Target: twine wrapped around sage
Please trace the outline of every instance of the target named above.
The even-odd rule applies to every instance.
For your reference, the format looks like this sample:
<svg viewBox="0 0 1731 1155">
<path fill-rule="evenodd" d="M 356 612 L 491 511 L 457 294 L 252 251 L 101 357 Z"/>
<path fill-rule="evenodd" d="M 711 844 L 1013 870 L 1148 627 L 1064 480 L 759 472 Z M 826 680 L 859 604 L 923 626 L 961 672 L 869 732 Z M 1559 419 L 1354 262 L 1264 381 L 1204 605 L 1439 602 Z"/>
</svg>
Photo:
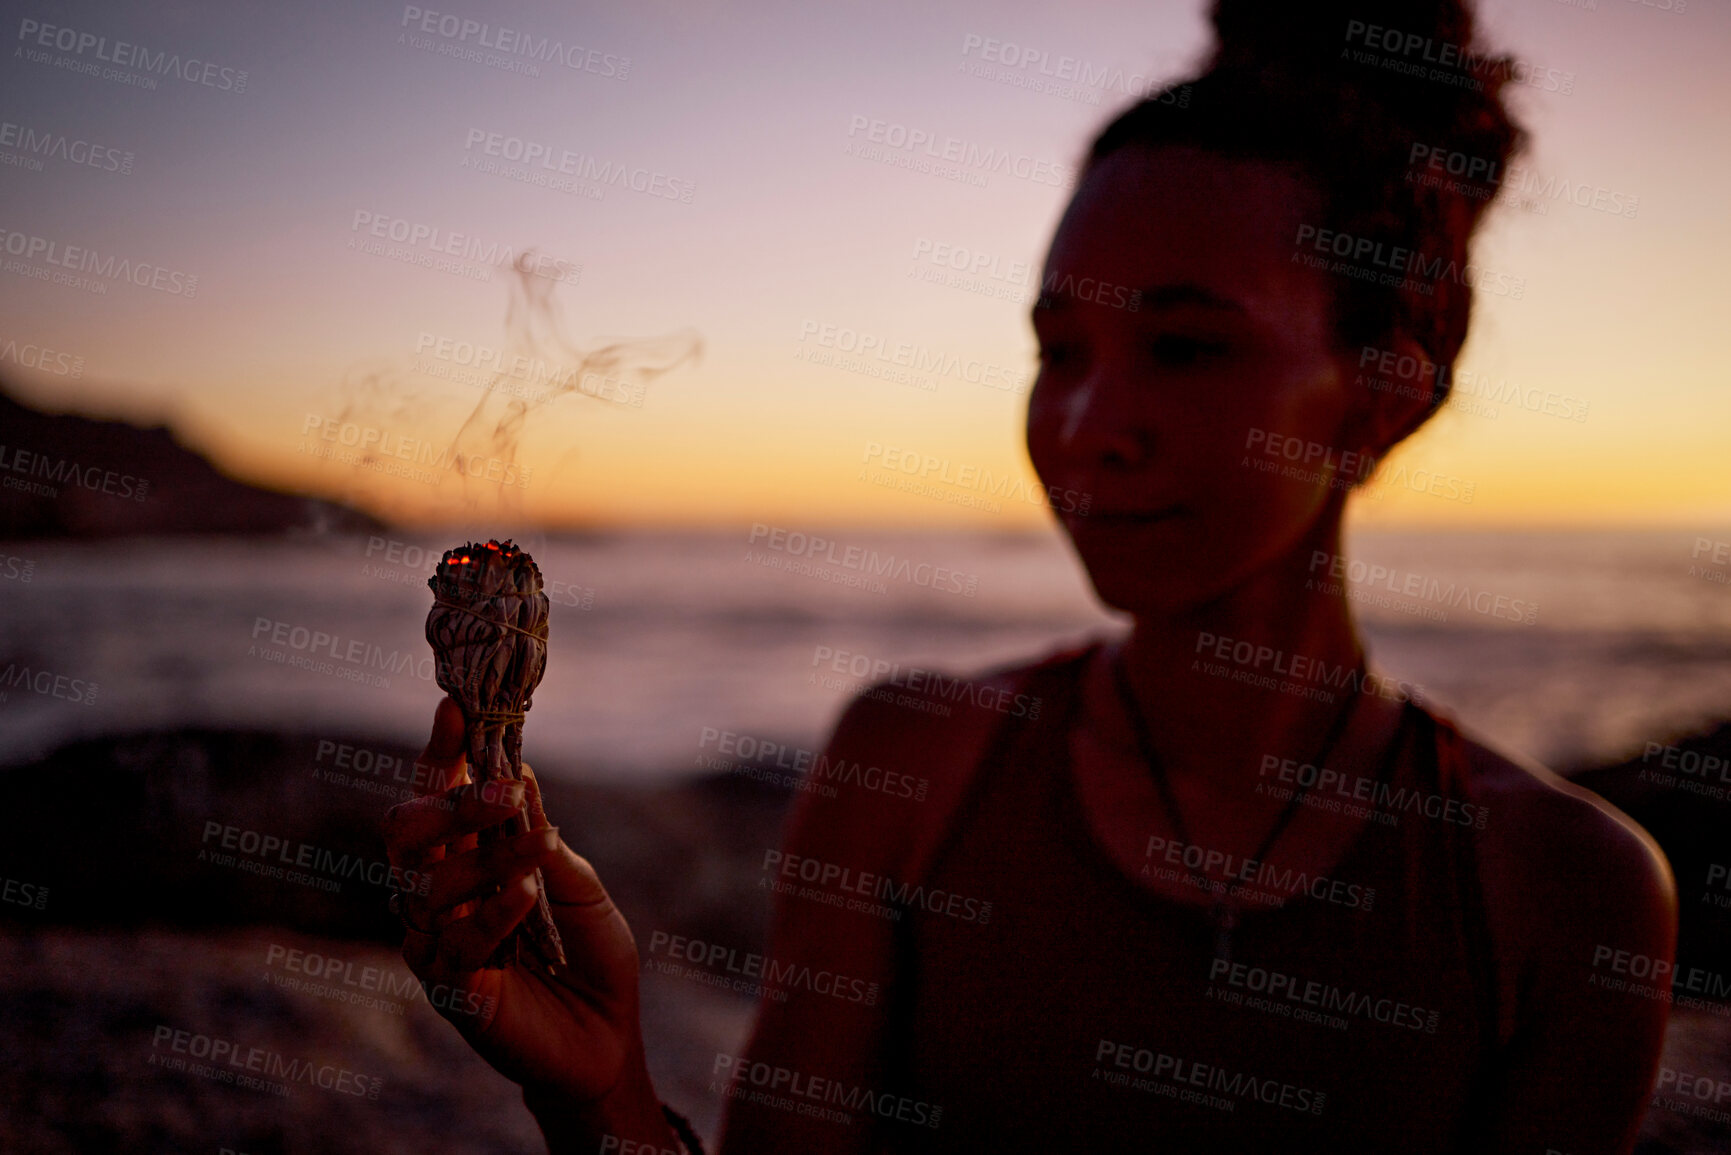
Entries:
<svg viewBox="0 0 1731 1155">
<path fill-rule="evenodd" d="M 465 718 L 470 776 L 476 784 L 522 779 L 521 745 L 524 718 L 546 666 L 549 608 L 540 572 L 530 556 L 506 539 L 448 549 L 428 583 L 435 597 L 426 622 L 426 636 L 435 653 L 435 679 L 459 703 Z M 502 967 L 518 960 L 523 939 L 549 967 L 567 962 L 551 912 L 541 871 L 535 870 L 537 903 L 487 960 L 488 967 Z M 539 806 L 525 799 L 525 812 L 481 832 L 478 840 L 483 847 L 547 823 Z"/>
</svg>

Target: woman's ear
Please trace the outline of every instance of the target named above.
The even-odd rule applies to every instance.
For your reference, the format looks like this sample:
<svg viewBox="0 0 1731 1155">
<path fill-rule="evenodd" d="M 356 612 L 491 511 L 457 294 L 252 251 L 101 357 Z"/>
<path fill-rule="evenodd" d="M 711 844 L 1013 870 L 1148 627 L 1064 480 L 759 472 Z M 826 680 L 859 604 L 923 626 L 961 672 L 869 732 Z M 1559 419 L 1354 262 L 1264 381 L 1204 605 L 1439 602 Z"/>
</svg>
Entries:
<svg viewBox="0 0 1731 1155">
<path fill-rule="evenodd" d="M 1343 355 L 1349 359 L 1344 376 L 1350 383 L 1354 441 L 1379 459 L 1423 424 L 1434 410 L 1433 400 L 1441 390 L 1446 390 L 1453 367 L 1436 363 L 1410 335 L 1399 331 L 1375 345 L 1366 344 Z"/>
</svg>

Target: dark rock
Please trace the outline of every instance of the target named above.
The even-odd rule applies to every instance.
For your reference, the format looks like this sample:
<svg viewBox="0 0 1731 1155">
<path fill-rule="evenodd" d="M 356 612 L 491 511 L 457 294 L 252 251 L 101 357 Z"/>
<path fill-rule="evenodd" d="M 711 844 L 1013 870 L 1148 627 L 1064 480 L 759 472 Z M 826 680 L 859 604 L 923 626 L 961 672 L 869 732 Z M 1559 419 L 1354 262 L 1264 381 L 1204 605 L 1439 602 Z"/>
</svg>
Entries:
<svg viewBox="0 0 1731 1155">
<path fill-rule="evenodd" d="M 273 533 L 293 529 L 354 533 L 376 533 L 384 525 L 363 512 L 321 500 L 270 491 L 224 475 L 200 454 L 182 445 L 166 426 L 143 427 L 69 414 L 49 414 L 26 406 L 0 392 L 0 538 L 99 537 L 140 534 L 223 533 Z"/>
<path fill-rule="evenodd" d="M 1655 838 L 1669 859 L 1677 882 L 1679 905 L 1678 965 L 1695 966 L 1719 976 L 1731 975 L 1731 886 L 1724 874 L 1731 865 L 1731 723 L 1722 723 L 1710 731 L 1660 743 L 1658 751 L 1617 764 L 1587 769 L 1569 775 L 1573 782 L 1595 792 L 1629 815 Z"/>
<path fill-rule="evenodd" d="M 0 814 L 0 874 L 49 891 L 42 912 L 28 915 L 31 922 L 79 926 L 163 923 L 191 928 L 271 923 L 321 935 L 396 943 L 401 929 L 386 909 L 391 881 L 380 827 L 385 810 L 414 794 L 416 750 L 386 742 L 215 730 L 188 730 L 96 739 L 67 745 L 42 761 L 0 771 L 0 787 L 10 803 Z M 755 887 L 763 852 L 777 846 L 788 794 L 733 779 L 650 787 L 574 784 L 551 773 L 542 780 L 545 810 L 568 844 L 591 861 L 634 927 L 669 929 L 750 950 L 759 949 L 767 932 L 768 895 Z"/>
</svg>

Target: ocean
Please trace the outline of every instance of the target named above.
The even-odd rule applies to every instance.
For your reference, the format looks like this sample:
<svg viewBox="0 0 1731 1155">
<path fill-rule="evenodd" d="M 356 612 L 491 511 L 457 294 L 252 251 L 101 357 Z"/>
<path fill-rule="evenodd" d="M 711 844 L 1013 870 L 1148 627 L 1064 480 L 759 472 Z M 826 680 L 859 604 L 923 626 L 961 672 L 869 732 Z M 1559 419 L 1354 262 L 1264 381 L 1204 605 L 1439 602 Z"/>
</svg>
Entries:
<svg viewBox="0 0 1731 1155">
<path fill-rule="evenodd" d="M 549 665 L 526 725 L 525 755 L 540 773 L 583 779 L 699 774 L 722 733 L 817 750 L 848 696 L 895 665 L 959 673 L 1027 657 L 1128 623 L 1095 603 L 1084 573 L 1056 531 L 1016 535 L 835 532 L 833 546 L 766 549 L 747 534 L 639 531 L 523 540 L 543 569 L 553 602 Z M 202 538 L 10 543 L 0 572 L 0 762 L 30 762 L 71 739 L 191 726 L 244 727 L 421 743 L 439 696 L 422 630 L 430 597 L 424 581 L 447 538 L 307 536 L 264 540 Z M 1564 770 L 1638 754 L 1645 740 L 1664 740 L 1731 715 L 1731 583 L 1707 546 L 1731 533 L 1653 532 L 1438 533 L 1361 531 L 1351 538 L 1342 573 L 1377 666 L 1422 687 L 1425 696 L 1491 743 Z"/>
</svg>

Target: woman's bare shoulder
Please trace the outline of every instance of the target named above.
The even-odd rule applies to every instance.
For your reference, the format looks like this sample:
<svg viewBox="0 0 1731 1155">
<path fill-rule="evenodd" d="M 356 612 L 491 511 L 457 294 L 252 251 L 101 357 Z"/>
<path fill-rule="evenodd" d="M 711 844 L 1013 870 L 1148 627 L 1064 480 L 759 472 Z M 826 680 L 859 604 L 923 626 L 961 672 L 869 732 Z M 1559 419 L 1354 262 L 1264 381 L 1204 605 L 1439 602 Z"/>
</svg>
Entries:
<svg viewBox="0 0 1731 1155">
<path fill-rule="evenodd" d="M 856 751 L 928 759 L 940 750 L 948 750 L 1012 719 L 1037 720 L 1048 704 L 1028 688 L 1029 677 L 1038 669 L 1072 658 L 1092 647 L 1088 642 L 1047 651 L 1036 656 L 963 671 L 912 666 L 898 669 L 892 678 L 873 683 L 854 697 L 838 721 L 832 739 Z"/>
<path fill-rule="evenodd" d="M 1504 932 L 1536 947 L 1581 946 L 1586 940 L 1644 952 L 1669 951 L 1676 920 L 1675 884 L 1667 859 L 1652 836 L 1609 802 L 1530 759 L 1507 753 L 1463 732 L 1462 737 L 1472 792 L 1485 808 L 1486 822 L 1479 836 L 1482 881 L 1495 916 L 1500 910 Z"/>
<path fill-rule="evenodd" d="M 827 774 L 843 773 L 866 788 L 846 790 L 847 806 L 808 790 L 800 798 L 789 837 L 820 842 L 894 849 L 928 818 L 935 820 L 964 789 L 975 765 L 1000 727 L 1020 719 L 1037 720 L 1051 705 L 1028 689 L 1028 678 L 1036 669 L 1078 654 L 1089 645 L 1081 644 L 971 671 L 905 666 L 856 694 L 837 720 L 819 763 Z"/>
</svg>

